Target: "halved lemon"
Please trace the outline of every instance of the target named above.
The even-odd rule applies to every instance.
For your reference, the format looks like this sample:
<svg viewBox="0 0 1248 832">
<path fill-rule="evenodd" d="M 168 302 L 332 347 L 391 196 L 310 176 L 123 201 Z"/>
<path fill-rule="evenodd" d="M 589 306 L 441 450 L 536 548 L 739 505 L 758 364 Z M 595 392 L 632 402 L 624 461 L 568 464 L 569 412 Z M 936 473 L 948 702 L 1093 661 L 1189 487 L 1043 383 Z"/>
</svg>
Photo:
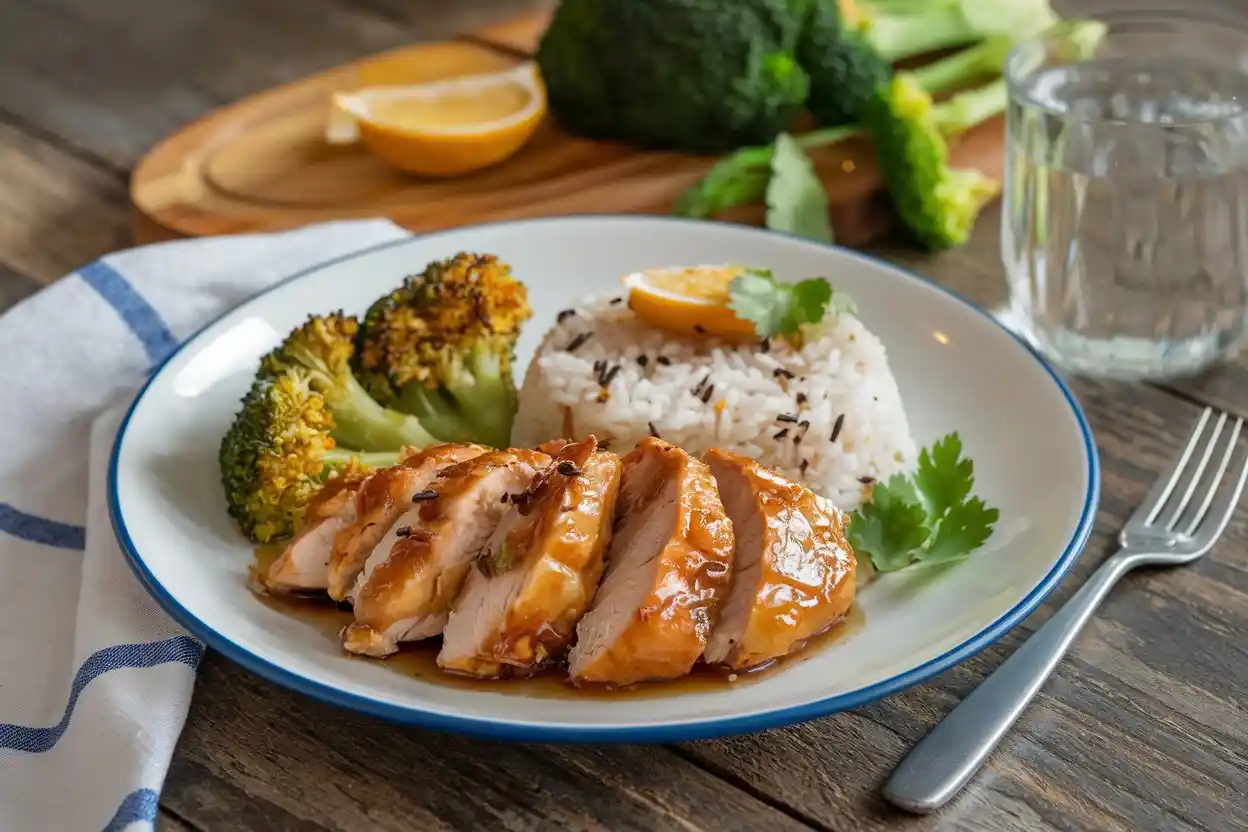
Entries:
<svg viewBox="0 0 1248 832">
<path fill-rule="evenodd" d="M 737 317 L 729 307 L 729 288 L 733 280 L 745 270 L 744 266 L 726 264 L 655 268 L 631 274 L 622 279 L 629 292 L 629 306 L 637 316 L 650 325 L 675 334 L 688 335 L 712 334 L 735 339 L 755 338 L 755 329 L 752 322 Z"/>
<path fill-rule="evenodd" d="M 364 144 L 382 160 L 398 168 L 421 175 L 443 177 L 475 171 L 503 161 L 522 147 L 537 129 L 546 111 L 546 92 L 535 64 L 527 63 L 506 71 L 461 77 L 418 85 L 373 87 L 336 95 L 327 137 L 331 141 L 352 141 L 352 123 Z"/>
</svg>

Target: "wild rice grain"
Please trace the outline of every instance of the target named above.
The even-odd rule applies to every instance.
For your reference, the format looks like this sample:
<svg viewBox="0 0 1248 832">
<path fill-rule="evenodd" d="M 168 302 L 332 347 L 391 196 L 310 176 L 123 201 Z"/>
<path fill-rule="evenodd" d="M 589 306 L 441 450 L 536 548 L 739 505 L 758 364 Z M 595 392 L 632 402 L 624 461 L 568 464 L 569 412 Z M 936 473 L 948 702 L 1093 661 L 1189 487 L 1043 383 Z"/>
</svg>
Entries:
<svg viewBox="0 0 1248 832">
<path fill-rule="evenodd" d="M 572 353 L 589 341 L 593 336 L 593 332 L 583 332 L 575 336 L 565 349 L 566 352 Z"/>
<path fill-rule="evenodd" d="M 837 419 L 835 420 L 829 441 L 834 443 L 838 438 L 844 423 L 845 418 L 845 414 L 843 413 L 838 415 Z"/>
<path fill-rule="evenodd" d="M 439 493 L 431 489 L 427 489 L 416 493 L 412 497 L 412 502 L 422 502 L 436 499 Z"/>
<path fill-rule="evenodd" d="M 568 308 L 570 309 L 565 309 L 559 312 L 557 316 L 557 323 L 562 324 L 567 318 L 576 314 L 576 310 Z"/>
<path fill-rule="evenodd" d="M 396 531 L 396 537 L 403 538 L 409 537 L 412 532 L 412 527 L 406 525 L 399 527 Z"/>
<path fill-rule="evenodd" d="M 653 421 L 647 422 L 647 427 L 649 431 L 649 435 L 655 438 L 660 438 L 660 435 Z"/>
<path fill-rule="evenodd" d="M 782 413 L 777 415 L 775 421 L 789 423 L 798 423 L 798 417 L 792 414 Z"/>
</svg>

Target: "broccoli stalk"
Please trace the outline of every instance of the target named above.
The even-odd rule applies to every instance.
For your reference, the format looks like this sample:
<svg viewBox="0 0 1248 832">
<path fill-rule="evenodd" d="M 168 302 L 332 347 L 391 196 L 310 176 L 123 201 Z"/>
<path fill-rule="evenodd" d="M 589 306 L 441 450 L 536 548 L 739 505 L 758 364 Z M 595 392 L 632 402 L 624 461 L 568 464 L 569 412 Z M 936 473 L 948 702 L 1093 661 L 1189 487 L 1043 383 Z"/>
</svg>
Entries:
<svg viewBox="0 0 1248 832">
<path fill-rule="evenodd" d="M 740 205 L 756 204 L 762 201 L 771 178 L 771 167 L 774 157 L 774 145 L 742 148 L 717 162 L 701 180 L 682 194 L 673 209 L 674 215 L 700 218 L 712 216 Z M 960 88 L 987 75 L 997 75 L 1013 43 L 1011 38 L 998 35 L 915 70 L 912 75 L 916 83 L 930 95 L 940 95 Z M 795 137 L 802 150 L 831 146 L 863 133 L 863 129 L 855 124 L 820 129 Z"/>
<path fill-rule="evenodd" d="M 882 86 L 864 111 L 865 122 L 875 142 L 877 163 L 900 221 L 921 245 L 934 252 L 964 244 L 982 207 L 999 193 L 999 183 L 977 171 L 953 169 L 948 166 L 948 139 L 1004 111 L 1007 98 L 1004 80 L 959 94 L 938 107 L 910 75 L 900 73 L 890 82 Z"/>
<path fill-rule="evenodd" d="M 822 126 L 835 126 L 860 121 L 861 111 L 875 90 L 891 76 L 893 62 L 947 48 L 992 39 L 995 44 L 981 53 L 963 54 L 963 61 L 987 60 L 1007 41 L 1029 36 L 1057 20 L 1046 0 L 874 0 L 859 4 L 849 0 L 816 0 L 798 46 L 798 61 L 811 78 L 808 108 Z M 922 83 L 933 94 L 949 89 L 945 80 L 932 75 Z M 970 67 L 947 63 L 939 69 L 959 78 Z M 999 74 L 1004 55 L 991 71 Z"/>
<path fill-rule="evenodd" d="M 492 255 L 461 254 L 429 265 L 423 273 L 408 278 L 400 288 L 373 304 L 360 331 L 356 361 L 361 375 L 375 395 L 395 408 L 413 414 L 445 440 L 504 446 L 508 444 L 517 403 L 512 371 L 512 354 L 521 326 L 531 315 L 524 286 L 512 277 L 509 268 Z"/>
<path fill-rule="evenodd" d="M 314 316 L 287 338 L 280 347 L 262 360 L 263 370 L 271 373 L 290 368 L 305 375 L 310 386 L 323 396 L 334 421 L 333 434 L 335 441 L 349 448 L 364 451 L 393 451 L 405 446 L 421 447 L 439 442 L 440 438 L 430 433 L 417 417 L 384 407 L 371 396 L 352 372 L 351 363 L 359 326 L 357 320 L 338 314 L 326 316 Z"/>
<path fill-rule="evenodd" d="M 856 25 L 869 44 L 887 61 L 893 62 L 934 51 L 975 42 L 987 36 L 1005 34 L 1016 38 L 1030 35 L 1058 20 L 1045 0 L 919 0 L 867 0 L 855 10 L 852 3 L 846 3 L 842 13 L 844 18 Z"/>
</svg>

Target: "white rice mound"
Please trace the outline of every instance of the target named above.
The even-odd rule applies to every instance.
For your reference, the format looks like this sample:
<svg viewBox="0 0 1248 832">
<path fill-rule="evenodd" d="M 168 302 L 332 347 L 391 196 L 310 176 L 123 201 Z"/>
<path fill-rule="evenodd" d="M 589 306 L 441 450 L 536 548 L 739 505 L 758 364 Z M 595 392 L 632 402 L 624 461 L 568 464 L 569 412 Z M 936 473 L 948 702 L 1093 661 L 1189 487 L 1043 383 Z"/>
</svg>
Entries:
<svg viewBox="0 0 1248 832">
<path fill-rule="evenodd" d="M 698 456 L 715 447 L 747 455 L 810 487 L 847 512 L 859 507 L 866 484 L 909 469 L 918 454 L 883 344 L 851 314 L 831 312 L 819 326 L 803 328 L 804 347 L 795 349 L 782 339 L 738 345 L 715 338 L 681 338 L 650 327 L 633 314 L 622 297 L 589 297 L 564 314 L 543 340 L 527 370 L 521 390 L 512 441 L 514 445 L 533 447 L 546 440 L 594 435 L 622 454 L 652 432 Z M 610 376 L 606 389 L 599 380 Z M 567 347 L 580 340 L 573 353 Z"/>
</svg>

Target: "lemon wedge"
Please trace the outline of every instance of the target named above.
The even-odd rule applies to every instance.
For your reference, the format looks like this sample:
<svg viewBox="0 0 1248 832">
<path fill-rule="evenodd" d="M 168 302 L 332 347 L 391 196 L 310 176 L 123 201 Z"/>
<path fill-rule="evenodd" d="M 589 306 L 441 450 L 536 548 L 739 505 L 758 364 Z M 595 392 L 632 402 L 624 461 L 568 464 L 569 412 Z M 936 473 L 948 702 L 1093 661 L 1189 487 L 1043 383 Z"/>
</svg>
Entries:
<svg viewBox="0 0 1248 832">
<path fill-rule="evenodd" d="M 729 307 L 729 288 L 733 280 L 746 270 L 742 265 L 699 265 L 699 266 L 655 268 L 627 275 L 622 281 L 629 291 L 629 306 L 637 316 L 650 325 L 675 334 L 689 335 L 711 334 L 733 339 L 746 339 L 756 337 L 753 322 L 737 317 Z"/>
<path fill-rule="evenodd" d="M 359 140 L 380 159 L 400 169 L 426 176 L 447 177 L 474 171 L 496 164 L 513 155 L 535 132 L 546 112 L 546 92 L 535 64 L 530 62 L 502 72 L 466 76 L 416 85 L 367 87 L 353 92 L 335 94 L 326 136 L 330 142 L 341 143 Z"/>
</svg>

